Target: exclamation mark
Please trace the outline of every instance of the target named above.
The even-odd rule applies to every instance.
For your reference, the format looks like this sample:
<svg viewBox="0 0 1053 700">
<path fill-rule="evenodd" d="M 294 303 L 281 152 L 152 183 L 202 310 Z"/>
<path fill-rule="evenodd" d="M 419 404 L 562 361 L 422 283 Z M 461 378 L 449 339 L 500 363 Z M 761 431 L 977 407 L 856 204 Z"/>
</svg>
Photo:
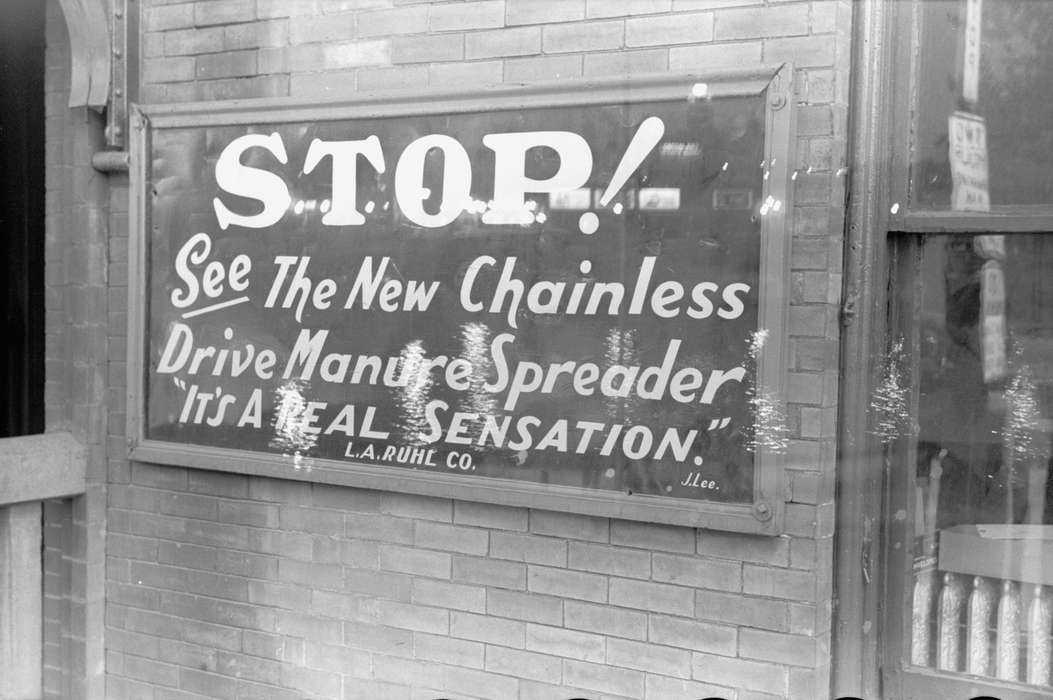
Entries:
<svg viewBox="0 0 1053 700">
<path fill-rule="evenodd" d="M 600 199 L 600 206 L 606 206 L 659 142 L 664 134 L 664 122 L 658 117 L 650 116 L 641 123 L 621 159 L 611 180 Z M 598 218 L 594 212 L 586 212 L 579 219 L 579 229 L 586 235 L 594 233 L 598 228 Z"/>
</svg>

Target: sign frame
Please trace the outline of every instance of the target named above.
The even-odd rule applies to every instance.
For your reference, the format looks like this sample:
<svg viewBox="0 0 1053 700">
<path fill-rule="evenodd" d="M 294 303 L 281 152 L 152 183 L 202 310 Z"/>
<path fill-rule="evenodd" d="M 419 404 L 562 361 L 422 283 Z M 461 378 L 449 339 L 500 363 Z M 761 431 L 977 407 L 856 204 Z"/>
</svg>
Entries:
<svg viewBox="0 0 1053 700">
<path fill-rule="evenodd" d="M 761 259 L 758 288 L 758 326 L 769 333 L 757 363 L 757 386 L 769 396 L 785 397 L 787 320 L 789 304 L 789 255 L 795 125 L 792 64 L 781 64 L 705 73 L 639 76 L 628 79 L 579 80 L 454 91 L 397 91 L 366 93 L 333 103 L 287 99 L 238 100 L 171 105 L 135 105 L 130 111 L 130 167 L 127 394 L 126 425 L 129 458 L 134 461 L 490 503 L 746 533 L 774 535 L 784 532 L 784 455 L 768 447 L 758 448 L 753 465 L 753 503 L 730 503 L 627 493 L 461 474 L 453 474 L 317 458 L 307 458 L 145 439 L 144 422 L 148 378 L 148 191 L 152 133 L 159 129 L 336 120 L 547 107 L 578 107 L 682 99 L 717 99 L 734 96 L 763 96 L 765 107 L 765 156 L 762 200 L 779 203 L 760 218 Z"/>
</svg>

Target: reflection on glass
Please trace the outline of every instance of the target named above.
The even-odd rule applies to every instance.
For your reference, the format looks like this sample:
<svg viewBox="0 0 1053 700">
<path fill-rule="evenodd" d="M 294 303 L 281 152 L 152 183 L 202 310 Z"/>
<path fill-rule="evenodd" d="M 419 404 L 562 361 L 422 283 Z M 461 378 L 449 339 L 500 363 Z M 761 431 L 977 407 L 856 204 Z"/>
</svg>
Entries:
<svg viewBox="0 0 1053 700">
<path fill-rule="evenodd" d="M 1053 566 L 1053 510 L 1048 504 L 1053 488 L 1050 471 L 1051 443 L 1053 436 L 1053 285 L 1047 273 L 1053 263 L 1053 242 L 1039 235 L 933 237 L 924 245 L 920 310 L 920 357 L 912 373 L 919 381 L 916 445 L 911 660 L 914 665 L 1046 687 L 1050 685 Z"/>
<path fill-rule="evenodd" d="M 948 153 L 948 116 L 959 110 L 982 116 L 986 122 L 991 205 L 1053 205 L 1053 104 L 1044 88 L 1053 78 L 1053 3 L 1042 0 L 983 0 L 981 10 L 978 91 L 975 104 L 964 99 L 963 90 L 966 3 L 961 0 L 925 0 L 917 4 L 921 17 L 922 35 L 919 45 L 917 124 L 912 157 L 912 207 L 926 209 L 950 209 L 952 186 Z"/>
</svg>

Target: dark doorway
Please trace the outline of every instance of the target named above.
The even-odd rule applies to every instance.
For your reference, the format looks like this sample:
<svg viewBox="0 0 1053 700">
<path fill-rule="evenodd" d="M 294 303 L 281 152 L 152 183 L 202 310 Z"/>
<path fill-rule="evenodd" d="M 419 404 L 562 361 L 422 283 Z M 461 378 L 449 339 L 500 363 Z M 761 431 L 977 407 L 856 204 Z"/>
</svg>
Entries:
<svg viewBox="0 0 1053 700">
<path fill-rule="evenodd" d="M 45 140 L 44 79 L 45 69 L 45 3 L 37 0 L 0 2 L 0 153 L 4 161 L 0 169 L 0 437 L 42 432 L 44 428 L 44 330 Z"/>
</svg>

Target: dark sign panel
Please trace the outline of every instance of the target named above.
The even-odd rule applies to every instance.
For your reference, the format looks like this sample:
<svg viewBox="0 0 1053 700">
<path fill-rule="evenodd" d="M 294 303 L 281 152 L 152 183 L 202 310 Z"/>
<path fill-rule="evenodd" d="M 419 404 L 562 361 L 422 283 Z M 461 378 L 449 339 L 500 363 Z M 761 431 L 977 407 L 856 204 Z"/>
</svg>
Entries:
<svg viewBox="0 0 1053 700">
<path fill-rule="evenodd" d="M 252 453 L 301 471 L 431 474 L 472 484 L 540 484 L 623 499 L 631 495 L 754 506 L 759 455 L 778 449 L 785 439 L 781 403 L 760 370 L 772 343 L 772 319 L 762 319 L 763 293 L 775 293 L 763 238 L 788 204 L 771 192 L 770 95 L 764 91 L 711 98 L 706 84 L 689 83 L 676 97 L 533 107 L 460 107 L 410 114 L 333 113 L 332 118 L 254 117 L 171 120 L 148 131 L 143 150 L 143 266 L 142 443 L 217 449 L 216 455 Z"/>
</svg>

